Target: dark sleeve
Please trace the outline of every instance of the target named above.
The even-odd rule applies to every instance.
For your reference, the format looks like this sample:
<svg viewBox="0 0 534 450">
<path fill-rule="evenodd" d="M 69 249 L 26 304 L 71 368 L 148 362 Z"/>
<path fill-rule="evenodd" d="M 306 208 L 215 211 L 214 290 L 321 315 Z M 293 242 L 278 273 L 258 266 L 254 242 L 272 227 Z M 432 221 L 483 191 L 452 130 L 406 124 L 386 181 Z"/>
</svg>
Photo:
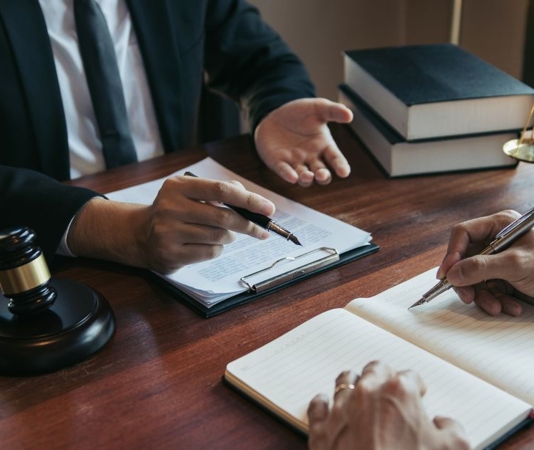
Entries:
<svg viewBox="0 0 534 450">
<path fill-rule="evenodd" d="M 285 103 L 300 98 L 315 97 L 314 87 L 303 64 L 274 30 L 263 21 L 257 8 L 240 0 L 211 0 L 207 10 L 205 46 L 205 65 L 209 87 L 221 92 L 238 101 L 247 110 L 253 130 L 266 114 Z"/>
<path fill-rule="evenodd" d="M 92 198 L 101 195 L 87 189 L 69 186 L 60 183 L 51 178 L 31 170 L 0 166 L 0 230 L 12 227 L 27 226 L 36 232 L 37 240 L 44 254 L 48 264 L 51 264 L 54 255 L 62 237 L 69 223 L 79 209 Z"/>
</svg>

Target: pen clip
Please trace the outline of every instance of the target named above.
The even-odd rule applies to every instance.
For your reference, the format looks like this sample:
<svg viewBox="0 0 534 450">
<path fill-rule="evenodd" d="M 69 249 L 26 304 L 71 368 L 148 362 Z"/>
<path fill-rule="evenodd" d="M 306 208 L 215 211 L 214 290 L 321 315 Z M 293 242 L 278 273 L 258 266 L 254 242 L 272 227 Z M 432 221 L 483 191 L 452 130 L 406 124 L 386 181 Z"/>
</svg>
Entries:
<svg viewBox="0 0 534 450">
<path fill-rule="evenodd" d="M 320 247 L 294 257 L 284 257 L 274 262 L 269 266 L 248 275 L 244 276 L 239 280 L 241 284 L 247 287 L 250 292 L 257 293 L 262 292 L 268 289 L 279 286 L 286 282 L 291 281 L 314 272 L 321 268 L 340 260 L 340 256 L 337 249 L 328 247 Z M 254 283 L 252 279 L 260 275 L 268 272 L 278 265 L 288 262 L 294 262 L 300 259 L 305 260 L 310 255 L 318 252 L 322 252 L 326 254 L 319 259 L 315 259 L 309 262 L 282 273 L 266 279 L 261 279 Z"/>
<path fill-rule="evenodd" d="M 527 220 L 534 215 L 534 207 L 528 211 L 520 217 L 501 230 L 495 237 L 495 239 L 501 238 L 514 230 L 518 227 L 525 221 Z"/>
</svg>

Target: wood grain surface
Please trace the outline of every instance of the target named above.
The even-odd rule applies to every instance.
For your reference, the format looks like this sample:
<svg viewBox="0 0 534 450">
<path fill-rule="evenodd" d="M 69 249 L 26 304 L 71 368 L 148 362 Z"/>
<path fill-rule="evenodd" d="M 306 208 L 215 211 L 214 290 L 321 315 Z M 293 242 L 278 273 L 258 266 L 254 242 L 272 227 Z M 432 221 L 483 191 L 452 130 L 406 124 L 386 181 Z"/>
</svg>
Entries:
<svg viewBox="0 0 534 450">
<path fill-rule="evenodd" d="M 332 126 L 333 135 L 351 163 L 352 173 L 348 179 L 335 179 L 329 186 L 302 188 L 281 181 L 263 165 L 254 151 L 251 136 L 242 136 L 97 175 L 85 177 L 70 183 L 91 188 L 104 193 L 167 175 L 209 155 L 237 173 L 282 195 L 371 232 L 374 240 L 382 249 L 377 253 L 296 284 L 282 291 L 209 319 L 203 319 L 154 284 L 144 271 L 101 261 L 81 259 L 60 259 L 52 266 L 53 276 L 76 279 L 96 289 L 109 300 L 117 319 L 117 333 L 102 351 L 76 366 L 38 377 L 18 378 L 0 377 L 0 446 L 1 450 L 28 449 L 182 449 L 305 449 L 307 441 L 222 384 L 221 379 L 228 362 L 266 343 L 326 309 L 343 306 L 354 298 L 372 296 L 439 264 L 444 254 L 451 226 L 460 221 L 510 208 L 523 212 L 534 204 L 534 165 L 521 163 L 517 168 L 393 179 L 387 179 L 347 127 Z M 534 429 L 527 429 L 515 435 L 501 448 L 514 449 L 534 447 Z"/>
</svg>

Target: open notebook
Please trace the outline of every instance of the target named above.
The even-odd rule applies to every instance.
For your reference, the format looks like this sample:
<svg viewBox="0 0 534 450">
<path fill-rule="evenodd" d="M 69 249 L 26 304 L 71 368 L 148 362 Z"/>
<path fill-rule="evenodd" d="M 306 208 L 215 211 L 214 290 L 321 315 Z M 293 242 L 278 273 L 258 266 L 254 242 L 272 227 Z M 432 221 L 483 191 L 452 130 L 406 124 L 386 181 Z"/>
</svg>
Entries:
<svg viewBox="0 0 534 450">
<path fill-rule="evenodd" d="M 408 307 L 434 284 L 436 268 L 371 298 L 353 300 L 345 308 L 326 311 L 259 349 L 228 364 L 224 377 L 227 382 L 302 432 L 307 433 L 306 410 L 311 399 L 319 392 L 333 394 L 336 376 L 342 371 L 352 368 L 359 371 L 371 360 L 381 360 L 398 369 L 413 369 L 421 374 L 428 387 L 424 402 L 429 414 L 452 417 L 463 425 L 473 448 L 484 448 L 529 419 L 534 401 L 534 307 L 526 304 L 524 313 L 518 317 L 505 316 L 490 317 L 473 305 L 463 305 L 452 289 L 429 304 L 407 311 Z"/>
<path fill-rule="evenodd" d="M 171 175 L 182 175 L 188 170 L 200 177 L 222 180 L 238 180 L 247 188 L 271 200 L 277 207 L 272 220 L 296 235 L 303 246 L 298 246 L 275 234 L 262 241 L 238 233 L 234 242 L 226 246 L 221 256 L 212 260 L 188 266 L 170 275 L 159 275 L 165 287 L 169 287 L 179 297 L 204 316 L 208 316 L 269 292 L 269 289 L 279 288 L 306 277 L 377 250 L 377 246 L 371 243 L 370 233 L 283 197 L 243 178 L 208 157 Z M 119 201 L 144 204 L 152 203 L 165 179 L 157 180 L 107 194 L 108 198 Z M 229 299 L 234 301 L 219 305 Z"/>
</svg>

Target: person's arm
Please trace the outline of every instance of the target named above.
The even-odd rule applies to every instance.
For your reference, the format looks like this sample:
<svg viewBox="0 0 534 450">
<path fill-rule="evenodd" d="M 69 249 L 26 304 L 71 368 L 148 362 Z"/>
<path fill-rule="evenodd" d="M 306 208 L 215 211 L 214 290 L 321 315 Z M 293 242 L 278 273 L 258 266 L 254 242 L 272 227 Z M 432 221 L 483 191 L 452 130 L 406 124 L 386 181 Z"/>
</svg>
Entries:
<svg viewBox="0 0 534 450">
<path fill-rule="evenodd" d="M 90 199 L 101 195 L 87 189 L 65 185 L 49 177 L 32 170 L 4 166 L 0 165 L 0 225 L 0 230 L 15 227 L 29 227 L 35 231 L 38 244 L 41 248 L 48 263 L 51 264 L 57 248 L 64 233 L 73 217 Z"/>
<path fill-rule="evenodd" d="M 262 20 L 257 8 L 240 0 L 211 0 L 206 17 L 205 64 L 209 87 L 237 101 L 248 113 L 258 153 L 266 165 L 286 181 L 309 187 L 314 181 L 320 184 L 328 184 L 332 178 L 331 169 L 338 177 L 347 177 L 351 168 L 334 141 L 327 126 L 329 121 L 345 123 L 352 121 L 352 112 L 343 105 L 324 99 L 316 99 L 314 86 L 302 62 L 272 28 Z"/>
<path fill-rule="evenodd" d="M 421 400 L 426 390 L 425 384 L 419 375 L 412 371 L 396 371 L 381 362 L 370 362 L 359 375 L 350 371 L 344 372 L 337 378 L 333 406 L 329 408 L 328 399 L 324 394 L 316 396 L 311 402 L 308 409 L 309 427 L 309 450 L 366 450 L 381 449 L 402 450 L 425 449 L 460 450 L 469 448 L 462 429 L 458 423 L 451 419 L 441 417 L 429 418 Z"/>
<path fill-rule="evenodd" d="M 166 180 L 152 205 L 127 204 L 103 199 L 95 199 L 89 202 L 75 218 L 68 236 L 68 245 L 71 251 L 80 256 L 109 260 L 132 266 L 151 269 L 161 273 L 170 273 L 186 265 L 217 257 L 222 251 L 224 245 L 232 242 L 235 238 L 234 231 L 262 239 L 269 237 L 269 233 L 228 208 L 215 205 L 208 202 L 226 203 L 269 216 L 274 213 L 275 208 L 272 203 L 259 195 L 245 190 L 240 184 L 182 176 L 177 176 Z"/>
<path fill-rule="evenodd" d="M 259 195 L 246 191 L 240 184 L 187 177 L 174 177 L 166 181 L 152 204 L 148 206 L 122 203 L 105 199 L 101 194 L 85 189 L 65 185 L 34 171 L 0 166 L 0 207 L 6 213 L 0 215 L 0 230 L 18 226 L 26 226 L 36 231 L 37 241 L 50 265 L 66 228 L 72 220 L 67 239 L 68 246 L 71 252 L 78 256 L 103 259 L 166 273 L 179 269 L 185 265 L 213 258 L 220 254 L 224 245 L 235 240 L 234 231 L 262 239 L 268 238 L 269 233 L 228 208 L 216 206 L 205 202 L 223 202 L 269 216 L 276 210 L 273 204 Z"/>
<path fill-rule="evenodd" d="M 519 213 L 510 210 L 484 217 L 471 220 L 458 224 L 453 227 L 446 255 L 438 271 L 438 278 L 446 276 L 461 299 L 466 303 L 474 302 L 489 314 L 496 315 L 502 312 L 512 315 L 519 315 L 522 311 L 522 306 L 518 299 L 534 302 L 534 230 L 530 231 L 502 252 L 491 255 L 477 255 L 504 227 L 519 217 Z"/>
</svg>

